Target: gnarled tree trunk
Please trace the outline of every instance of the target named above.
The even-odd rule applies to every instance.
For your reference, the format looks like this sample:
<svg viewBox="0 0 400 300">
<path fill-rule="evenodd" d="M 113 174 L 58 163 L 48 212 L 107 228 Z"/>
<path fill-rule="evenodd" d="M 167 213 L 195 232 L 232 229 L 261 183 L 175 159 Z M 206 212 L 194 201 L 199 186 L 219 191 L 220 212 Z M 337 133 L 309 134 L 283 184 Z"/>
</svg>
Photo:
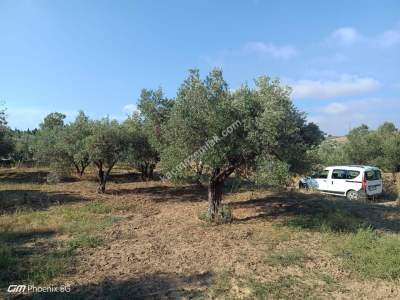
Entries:
<svg viewBox="0 0 400 300">
<path fill-rule="evenodd" d="M 116 162 L 111 163 L 106 171 L 103 170 L 103 162 L 99 161 L 94 163 L 97 166 L 98 170 L 98 183 L 97 192 L 100 193 L 105 193 L 106 185 L 107 180 L 112 169 Z"/>
<path fill-rule="evenodd" d="M 103 169 L 103 166 L 101 162 L 97 163 L 96 164 L 96 165 L 98 169 L 98 183 L 97 192 L 100 193 L 105 193 L 106 183 L 105 173 Z"/>
<path fill-rule="evenodd" d="M 210 219 L 215 219 L 218 215 L 220 204 L 222 199 L 222 195 L 224 183 L 222 180 L 222 182 L 217 178 L 213 176 L 212 177 L 209 184 L 208 191 L 208 200 L 209 204 L 208 213 Z"/>
<path fill-rule="evenodd" d="M 210 179 L 208 191 L 208 201 L 209 203 L 208 214 L 211 220 L 215 220 L 218 215 L 220 205 L 222 197 L 223 189 L 225 180 L 241 165 L 245 162 L 244 157 L 238 157 L 230 159 L 230 164 L 221 170 L 220 168 L 215 168 Z"/>
</svg>

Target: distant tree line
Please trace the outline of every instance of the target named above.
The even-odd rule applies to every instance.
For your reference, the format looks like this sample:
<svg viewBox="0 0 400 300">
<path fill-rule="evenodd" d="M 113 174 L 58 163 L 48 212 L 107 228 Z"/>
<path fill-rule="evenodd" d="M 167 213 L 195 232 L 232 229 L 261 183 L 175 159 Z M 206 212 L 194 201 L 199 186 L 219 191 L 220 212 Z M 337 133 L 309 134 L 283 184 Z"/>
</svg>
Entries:
<svg viewBox="0 0 400 300">
<path fill-rule="evenodd" d="M 212 221 L 218 219 L 221 213 L 220 205 L 226 181 L 233 174 L 237 177 L 242 176 L 260 183 L 269 183 L 286 182 L 292 175 L 309 171 L 313 167 L 315 151 L 325 137 L 316 124 L 307 122 L 306 115 L 295 107 L 290 98 L 290 88 L 281 85 L 279 81 L 264 76 L 256 79 L 252 88 L 246 84 L 235 90 L 230 90 L 222 75 L 222 70 L 214 69 L 202 80 L 198 70 L 190 70 L 173 100 L 165 97 L 161 89 L 151 90 L 142 90 L 138 103 L 138 110 L 121 123 L 110 119 L 91 120 L 84 112 L 79 112 L 74 121 L 66 123 L 64 114 L 55 112 L 46 116 L 36 131 L 9 131 L 4 119 L 2 124 L 6 133 L 0 135 L 1 147 L 1 156 L 12 158 L 15 162 L 34 161 L 46 162 L 57 174 L 69 173 L 72 169 L 81 177 L 90 164 L 95 167 L 98 180 L 98 192 L 105 192 L 107 180 L 113 168 L 117 163 L 124 162 L 139 170 L 144 180 L 153 178 L 154 170 L 157 165 L 163 178 L 172 181 L 181 181 L 202 184 L 207 184 L 209 204 L 207 215 Z"/>
<path fill-rule="evenodd" d="M 384 171 L 392 174 L 394 182 L 397 179 L 396 173 L 400 171 L 400 131 L 393 123 L 385 122 L 375 130 L 369 128 L 365 124 L 351 130 L 346 137 L 344 141 L 338 141 L 334 139 L 326 139 L 318 148 L 314 150 L 314 154 L 320 165 L 324 166 L 333 165 L 349 164 L 372 165 L 380 167 Z"/>
</svg>

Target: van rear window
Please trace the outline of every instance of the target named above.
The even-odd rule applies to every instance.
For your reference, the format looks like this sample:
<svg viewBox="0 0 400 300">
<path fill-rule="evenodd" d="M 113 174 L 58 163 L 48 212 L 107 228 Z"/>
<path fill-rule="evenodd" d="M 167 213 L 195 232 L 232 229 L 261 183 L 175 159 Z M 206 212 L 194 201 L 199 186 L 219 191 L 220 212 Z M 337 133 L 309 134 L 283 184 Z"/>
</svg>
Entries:
<svg viewBox="0 0 400 300">
<path fill-rule="evenodd" d="M 378 170 L 368 170 L 370 171 L 365 171 L 365 177 L 367 181 L 380 180 L 381 178 L 381 172 Z"/>
</svg>

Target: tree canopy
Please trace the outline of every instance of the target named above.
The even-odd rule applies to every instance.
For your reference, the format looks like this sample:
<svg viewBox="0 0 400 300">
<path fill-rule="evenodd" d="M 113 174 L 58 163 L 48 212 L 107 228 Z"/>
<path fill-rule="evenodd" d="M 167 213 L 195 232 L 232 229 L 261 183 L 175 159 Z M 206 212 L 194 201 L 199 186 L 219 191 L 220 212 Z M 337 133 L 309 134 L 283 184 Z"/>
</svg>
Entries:
<svg viewBox="0 0 400 300">
<path fill-rule="evenodd" d="M 201 164 L 209 176 L 209 217 L 213 219 L 217 218 L 224 184 L 225 180 L 234 172 L 239 173 L 241 169 L 247 168 L 257 172 L 266 172 L 270 171 L 260 168 L 262 161 L 278 161 L 285 164 L 290 172 L 300 172 L 307 167 L 303 162 L 308 150 L 318 145 L 324 137 L 316 124 L 307 123 L 305 115 L 296 109 L 290 99 L 290 90 L 280 85 L 279 81 L 265 77 L 261 77 L 255 80 L 255 89 L 244 85 L 234 92 L 230 91 L 220 69 L 215 69 L 202 81 L 198 70 L 191 70 L 188 76 L 179 89 L 167 126 L 165 135 L 167 144 L 161 155 L 161 163 L 167 178 L 178 179 L 187 178 L 194 175 L 197 165 Z M 199 149 L 204 149 L 201 154 L 195 155 Z"/>
</svg>

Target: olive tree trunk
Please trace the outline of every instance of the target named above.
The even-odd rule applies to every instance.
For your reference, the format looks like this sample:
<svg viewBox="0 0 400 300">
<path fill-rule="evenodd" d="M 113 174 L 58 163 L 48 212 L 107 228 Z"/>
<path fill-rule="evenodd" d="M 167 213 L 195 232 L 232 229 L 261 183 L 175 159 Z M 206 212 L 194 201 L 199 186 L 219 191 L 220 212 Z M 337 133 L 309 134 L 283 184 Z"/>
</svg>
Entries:
<svg viewBox="0 0 400 300">
<path fill-rule="evenodd" d="M 220 205 L 222 198 L 222 194 L 223 190 L 224 182 L 220 182 L 219 180 L 210 180 L 209 186 L 208 189 L 208 200 L 209 204 L 208 213 L 210 219 L 215 219 L 218 215 Z"/>
<path fill-rule="evenodd" d="M 107 180 L 112 169 L 115 163 L 115 162 L 110 165 L 106 171 L 104 171 L 102 162 L 96 162 L 95 165 L 97 166 L 98 170 L 98 183 L 97 192 L 100 193 L 105 193 Z"/>
</svg>

